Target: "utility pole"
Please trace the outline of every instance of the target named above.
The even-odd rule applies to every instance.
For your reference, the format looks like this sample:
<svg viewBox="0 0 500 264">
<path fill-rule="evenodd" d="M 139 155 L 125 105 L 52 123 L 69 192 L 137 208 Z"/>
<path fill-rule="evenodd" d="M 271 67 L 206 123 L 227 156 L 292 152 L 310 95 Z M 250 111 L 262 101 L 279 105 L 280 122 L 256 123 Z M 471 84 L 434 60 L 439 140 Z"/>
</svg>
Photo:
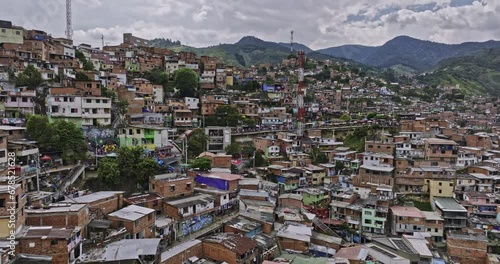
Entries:
<svg viewBox="0 0 500 264">
<path fill-rule="evenodd" d="M 41 154 L 37 153 L 36 170 L 37 189 L 38 194 L 40 191 L 39 175 L 40 173 L 40 155 Z"/>
<path fill-rule="evenodd" d="M 104 35 L 101 35 L 102 45 L 102 49 L 104 49 Z"/>
<path fill-rule="evenodd" d="M 95 138 L 95 166 L 97 170 L 98 161 L 97 150 L 98 147 L 97 142 L 97 135 Z"/>
</svg>

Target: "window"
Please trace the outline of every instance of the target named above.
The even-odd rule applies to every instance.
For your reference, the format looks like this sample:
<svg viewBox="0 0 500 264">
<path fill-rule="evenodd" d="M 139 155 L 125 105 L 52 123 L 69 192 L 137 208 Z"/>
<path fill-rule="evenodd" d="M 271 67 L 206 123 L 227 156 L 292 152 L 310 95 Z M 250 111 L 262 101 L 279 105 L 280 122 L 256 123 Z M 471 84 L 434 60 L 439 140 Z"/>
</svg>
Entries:
<svg viewBox="0 0 500 264">
<path fill-rule="evenodd" d="M 442 192 L 442 190 L 440 188 L 439 191 L 440 195 Z"/>
<path fill-rule="evenodd" d="M 139 226 L 140 221 L 139 220 L 135 220 L 134 223 L 135 227 Z"/>
<path fill-rule="evenodd" d="M 57 245 L 58 244 L 58 240 L 51 240 L 51 245 Z"/>
<path fill-rule="evenodd" d="M 175 185 L 171 185 L 170 188 L 170 192 L 174 192 L 175 190 Z"/>
<path fill-rule="evenodd" d="M 183 210 L 183 214 L 189 213 L 188 212 L 188 207 L 184 207 Z"/>
<path fill-rule="evenodd" d="M 6 33 L 6 29 L 1 29 L 2 33 Z"/>
<path fill-rule="evenodd" d="M 154 214 L 151 213 L 149 214 L 148 215 L 148 221 L 151 221 L 152 219 L 152 215 Z"/>
<path fill-rule="evenodd" d="M 7 200 L 3 199 L 0 199 L 0 207 L 5 207 L 5 203 L 6 205 L 5 201 Z"/>
<path fill-rule="evenodd" d="M 92 84 L 91 83 L 87 83 L 86 86 L 86 88 L 92 88 Z"/>
<path fill-rule="evenodd" d="M 90 99 L 86 99 L 86 103 L 91 103 L 93 101 Z"/>
<path fill-rule="evenodd" d="M 124 222 L 122 221 L 118 221 L 118 227 L 120 228 L 124 227 Z"/>
<path fill-rule="evenodd" d="M 69 100 L 70 102 L 74 102 L 74 98 L 72 97 L 70 97 Z"/>
<path fill-rule="evenodd" d="M 449 186 L 452 187 L 453 187 L 453 183 L 449 183 Z"/>
<path fill-rule="evenodd" d="M 103 98 L 102 103 L 108 103 L 108 100 L 104 99 Z"/>
<path fill-rule="evenodd" d="M 431 232 L 432 229 L 431 228 L 427 228 L 427 232 Z"/>
<path fill-rule="evenodd" d="M 22 97 L 22 102 L 28 102 L 28 98 L 26 97 Z"/>
<path fill-rule="evenodd" d="M 100 99 L 96 99 L 96 103 L 100 103 Z"/>
<path fill-rule="evenodd" d="M 4 158 L 5 156 L 6 151 L 4 150 L 2 151 L 0 151 L 0 158 Z"/>
<path fill-rule="evenodd" d="M 435 228 L 435 232 L 438 232 L 438 228 Z"/>
<path fill-rule="evenodd" d="M 78 109 L 76 108 L 71 108 L 71 113 L 78 113 Z"/>
<path fill-rule="evenodd" d="M 17 101 L 17 97 L 11 97 L 11 102 L 16 102 Z"/>
<path fill-rule="evenodd" d="M 187 183 L 186 186 L 187 189 L 191 189 L 191 183 Z"/>
<path fill-rule="evenodd" d="M 439 186 L 442 186 L 442 182 L 439 182 Z"/>
<path fill-rule="evenodd" d="M 364 223 L 367 224 L 372 224 L 371 220 L 367 219 L 365 219 Z"/>
</svg>

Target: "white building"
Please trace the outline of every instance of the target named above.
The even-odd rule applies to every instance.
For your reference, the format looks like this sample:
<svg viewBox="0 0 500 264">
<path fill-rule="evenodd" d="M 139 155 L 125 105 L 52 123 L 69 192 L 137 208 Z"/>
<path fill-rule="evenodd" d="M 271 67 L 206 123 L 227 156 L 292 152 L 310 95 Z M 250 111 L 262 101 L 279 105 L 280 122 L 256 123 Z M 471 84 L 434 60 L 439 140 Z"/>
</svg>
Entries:
<svg viewBox="0 0 500 264">
<path fill-rule="evenodd" d="M 106 97 L 86 97 L 66 95 L 49 95 L 47 98 L 47 114 L 50 119 L 62 119 L 73 122 L 78 126 L 86 126 L 109 125 L 111 124 L 111 99 Z"/>
<path fill-rule="evenodd" d="M 224 152 L 227 146 L 231 144 L 231 128 L 229 127 L 206 127 L 205 130 L 205 134 L 208 136 L 209 140 L 207 147 L 207 151 L 215 153 Z"/>
<path fill-rule="evenodd" d="M 163 104 L 164 102 L 164 92 L 163 87 L 157 87 L 153 86 L 153 99 L 155 103 L 159 104 Z"/>
<path fill-rule="evenodd" d="M 186 105 L 189 110 L 195 110 L 199 109 L 199 104 L 200 100 L 197 98 L 189 97 L 185 97 L 184 100 L 185 105 Z"/>
</svg>

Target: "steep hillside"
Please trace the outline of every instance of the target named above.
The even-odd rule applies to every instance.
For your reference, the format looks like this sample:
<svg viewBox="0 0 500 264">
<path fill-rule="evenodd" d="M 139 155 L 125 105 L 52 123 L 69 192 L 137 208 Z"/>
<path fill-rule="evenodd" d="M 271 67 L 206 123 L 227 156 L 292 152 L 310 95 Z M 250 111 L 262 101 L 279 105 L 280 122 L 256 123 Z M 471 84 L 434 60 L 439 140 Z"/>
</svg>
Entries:
<svg viewBox="0 0 500 264">
<path fill-rule="evenodd" d="M 441 61 L 450 58 L 473 54 L 482 51 L 493 48 L 500 47 L 500 41 L 473 42 L 451 45 L 421 40 L 405 36 L 401 36 L 393 39 L 381 46 L 377 47 L 372 47 L 357 45 L 348 45 L 324 49 L 317 51 L 322 53 L 336 57 L 341 57 L 353 60 L 362 63 L 378 67 L 389 68 L 398 65 L 406 67 L 418 72 L 422 72 L 430 69 L 434 67 Z"/>
<path fill-rule="evenodd" d="M 496 48 L 473 55 L 465 56 L 444 60 L 432 71 L 423 75 L 419 76 L 420 81 L 430 85 L 448 85 L 453 86 L 458 84 L 464 92 L 477 94 L 479 93 L 500 96 L 500 48 Z"/>
</svg>

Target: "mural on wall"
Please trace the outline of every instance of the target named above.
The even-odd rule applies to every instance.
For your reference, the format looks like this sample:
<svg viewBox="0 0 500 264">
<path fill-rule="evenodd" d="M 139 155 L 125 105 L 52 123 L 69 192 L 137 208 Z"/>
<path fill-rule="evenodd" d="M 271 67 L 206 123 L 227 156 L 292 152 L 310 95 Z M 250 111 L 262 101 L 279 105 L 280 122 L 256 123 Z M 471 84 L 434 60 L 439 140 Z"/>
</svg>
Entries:
<svg viewBox="0 0 500 264">
<path fill-rule="evenodd" d="M 184 236 L 202 229 L 207 226 L 213 223 L 213 215 L 211 214 L 203 214 L 205 215 L 196 216 L 181 223 L 180 232 L 180 236 Z"/>
<path fill-rule="evenodd" d="M 118 148 L 119 144 L 118 140 L 114 136 L 114 131 L 111 129 L 92 128 L 87 130 L 84 130 L 84 134 L 87 140 L 88 144 L 88 150 L 92 152 L 97 153 L 97 155 L 106 155 L 110 154 L 115 153 Z"/>
</svg>

